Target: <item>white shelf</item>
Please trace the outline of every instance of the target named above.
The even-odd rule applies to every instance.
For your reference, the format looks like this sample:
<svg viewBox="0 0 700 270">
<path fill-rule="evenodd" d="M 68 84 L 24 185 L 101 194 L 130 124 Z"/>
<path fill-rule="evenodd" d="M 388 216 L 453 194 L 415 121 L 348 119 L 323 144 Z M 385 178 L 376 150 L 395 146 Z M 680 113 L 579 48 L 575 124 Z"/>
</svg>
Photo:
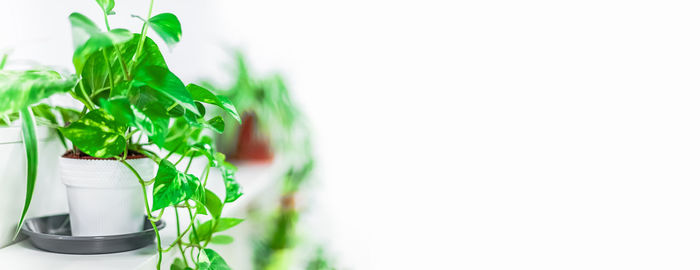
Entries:
<svg viewBox="0 0 700 270">
<path fill-rule="evenodd" d="M 154 244 L 137 250 L 119 253 L 95 255 L 73 255 L 48 252 L 35 248 L 27 239 L 0 249 L 0 255 L 1 269 L 41 269 L 64 270 L 99 269 L 155 269 L 157 255 Z M 237 164 L 239 170 L 236 175 L 237 180 L 241 184 L 244 195 L 234 203 L 225 207 L 223 216 L 244 217 L 245 209 L 248 204 L 274 185 L 275 180 L 279 179 L 283 172 L 283 162 L 277 160 L 271 164 Z M 164 218 L 167 227 L 160 232 L 164 247 L 168 245 L 176 238 L 176 231 L 174 211 L 170 209 L 164 213 Z M 219 195 L 224 195 L 224 186 L 219 170 L 211 170 L 207 187 Z M 161 269 L 168 269 L 177 249 L 173 249 L 168 254 L 164 254 Z M 200 160 L 192 163 L 192 169 L 201 169 L 205 163 Z M 221 254 L 226 260 L 232 254 Z M 181 217 L 181 225 L 189 221 Z M 246 245 L 247 243 L 234 242 L 233 245 L 239 244 Z M 230 230 L 235 231 L 236 227 Z"/>
</svg>

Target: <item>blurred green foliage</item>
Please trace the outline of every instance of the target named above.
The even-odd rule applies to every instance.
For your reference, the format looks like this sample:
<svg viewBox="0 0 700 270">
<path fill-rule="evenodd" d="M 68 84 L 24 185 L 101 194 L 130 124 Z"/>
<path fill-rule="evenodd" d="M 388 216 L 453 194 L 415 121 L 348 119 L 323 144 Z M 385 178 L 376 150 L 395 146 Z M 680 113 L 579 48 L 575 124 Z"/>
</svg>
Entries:
<svg viewBox="0 0 700 270">
<path fill-rule="evenodd" d="M 293 139 L 294 130 L 300 120 L 300 112 L 292 101 L 284 80 L 280 74 L 274 74 L 269 76 L 257 77 L 253 75 L 245 58 L 241 51 L 235 51 L 232 58 L 235 63 L 233 74 L 234 81 L 227 86 L 217 86 L 213 83 L 205 81 L 201 84 L 212 89 L 217 89 L 220 94 L 229 98 L 234 106 L 243 115 L 250 114 L 254 116 L 259 130 L 269 141 L 274 150 L 285 150 L 294 144 Z M 238 129 L 226 129 L 217 142 L 221 150 L 235 149 Z"/>
</svg>

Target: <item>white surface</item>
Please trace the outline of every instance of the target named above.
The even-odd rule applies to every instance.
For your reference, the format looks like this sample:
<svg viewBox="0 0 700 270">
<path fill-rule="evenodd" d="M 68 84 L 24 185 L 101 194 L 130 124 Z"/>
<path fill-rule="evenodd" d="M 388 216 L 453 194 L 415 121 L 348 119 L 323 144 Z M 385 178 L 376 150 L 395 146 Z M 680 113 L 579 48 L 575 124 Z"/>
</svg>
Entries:
<svg viewBox="0 0 700 270">
<path fill-rule="evenodd" d="M 66 270 L 95 269 L 139 269 L 150 270 L 155 269 L 157 258 L 154 245 L 133 251 L 112 254 L 98 255 L 74 255 L 60 254 L 42 251 L 34 248 L 26 239 L 16 244 L 0 249 L 0 268 L 13 267 L 7 269 L 43 269 Z M 222 216 L 228 216 L 241 217 L 247 205 L 263 192 L 266 188 L 270 188 L 282 172 L 282 162 L 278 160 L 271 164 L 244 164 L 238 166 L 237 178 L 242 186 L 244 195 L 234 203 L 225 207 Z M 163 217 L 167 225 L 165 229 L 161 231 L 164 246 L 169 245 L 175 238 L 176 230 L 174 212 L 170 208 Z M 231 246 L 223 247 L 221 254 L 227 262 L 234 267 L 241 263 L 234 259 L 237 255 L 233 251 L 248 248 L 249 243 L 242 241 L 235 241 Z M 216 170 L 212 170 L 207 186 L 217 194 L 225 192 L 220 173 Z M 161 269 L 168 269 L 174 255 L 179 255 L 174 248 L 169 254 L 165 254 Z M 237 228 L 235 227 L 226 233 L 237 237 Z M 194 162 L 191 169 L 197 171 L 201 169 L 200 164 Z M 187 222 L 181 215 L 182 223 Z M 222 246 L 212 246 L 218 250 Z"/>
<path fill-rule="evenodd" d="M 66 185 L 72 231 L 74 236 L 97 236 L 126 234 L 140 231 L 143 227 L 143 219 L 145 211 L 145 206 L 143 202 L 143 191 L 138 179 L 131 170 L 119 161 L 115 160 L 98 160 L 65 158 L 61 157 L 59 161 L 62 182 Z M 156 164 L 150 159 L 146 158 L 126 160 L 137 171 L 144 181 L 148 181 L 154 177 Z"/>
<path fill-rule="evenodd" d="M 10 243 L 15 233 L 24 204 L 26 192 L 26 157 L 24 145 L 21 143 L 21 127 L 0 127 L 0 187 L 0 245 L 4 246 Z M 33 198 L 28 212 L 27 217 L 52 214 L 66 211 L 67 207 L 65 201 L 65 189 L 56 177 L 58 156 L 62 153 L 63 148 L 54 133 L 50 133 L 46 127 L 38 127 L 37 131 L 39 143 L 38 147 L 39 153 L 39 166 Z"/>
</svg>

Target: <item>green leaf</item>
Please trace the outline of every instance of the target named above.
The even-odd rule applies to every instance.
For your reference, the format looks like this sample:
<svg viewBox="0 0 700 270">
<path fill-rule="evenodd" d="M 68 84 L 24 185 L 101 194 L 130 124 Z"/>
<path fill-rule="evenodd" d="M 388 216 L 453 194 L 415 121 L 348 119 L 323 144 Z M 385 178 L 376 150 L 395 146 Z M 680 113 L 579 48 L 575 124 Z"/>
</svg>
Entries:
<svg viewBox="0 0 700 270">
<path fill-rule="evenodd" d="M 191 95 L 194 100 L 210 104 L 215 105 L 223 109 L 231 115 L 235 119 L 240 123 L 240 117 L 235 107 L 231 101 L 227 97 L 220 95 L 216 95 L 207 89 L 198 85 L 194 84 L 187 85 L 187 89 Z"/>
<path fill-rule="evenodd" d="M 149 18 L 149 24 L 164 41 L 170 47 L 180 41 L 182 33 L 181 25 L 178 19 L 174 14 L 170 13 L 162 13 Z"/>
<path fill-rule="evenodd" d="M 214 244 L 229 244 L 233 242 L 234 241 L 233 237 L 232 237 L 228 235 L 215 235 L 217 236 L 213 236 L 210 242 Z"/>
<path fill-rule="evenodd" d="M 215 193 L 208 189 L 206 189 L 205 192 L 205 201 L 204 203 L 206 207 L 214 218 L 220 218 L 223 206 L 223 205 L 221 201 Z"/>
<path fill-rule="evenodd" d="M 200 214 L 205 215 L 207 214 L 207 210 L 205 205 L 202 203 L 198 201 L 195 201 L 196 205 L 196 214 Z"/>
<path fill-rule="evenodd" d="M 69 15 L 69 20 L 71 24 L 72 28 L 73 45 L 74 49 L 76 49 L 84 45 L 93 33 L 97 33 L 101 31 L 95 23 L 91 20 L 82 14 L 75 12 Z"/>
<path fill-rule="evenodd" d="M 105 14 L 112 14 L 112 11 L 115 5 L 115 4 L 114 0 L 96 0 L 96 1 L 100 6 Z"/>
<path fill-rule="evenodd" d="M 52 107 L 46 104 L 39 104 L 31 108 L 33 113 L 37 118 L 46 120 L 49 123 L 54 125 L 59 126 L 60 124 L 57 119 Z M 65 138 L 61 132 L 57 132 L 59 139 L 63 145 L 67 149 L 68 147 Z"/>
<path fill-rule="evenodd" d="M 180 118 L 176 118 L 168 130 L 168 134 L 165 140 L 164 148 L 169 151 L 175 151 L 175 153 L 182 154 L 186 151 L 190 149 L 190 146 L 194 145 L 200 142 L 202 130 L 201 128 L 194 128 L 188 124 L 186 120 L 181 117 Z"/>
<path fill-rule="evenodd" d="M 214 158 L 213 157 L 214 162 L 213 167 L 218 167 L 222 165 L 225 161 L 226 157 L 223 153 L 217 152 L 215 152 L 213 156 Z M 231 166 L 233 166 L 232 164 Z M 234 167 L 235 169 L 235 166 Z"/>
<path fill-rule="evenodd" d="M 90 56 L 103 49 L 111 48 L 112 46 L 124 43 L 132 39 L 133 35 L 129 30 L 123 29 L 114 29 L 108 32 L 100 32 L 92 33 L 89 39 L 79 47 L 75 49 L 73 57 L 73 63 L 77 73 L 82 74 L 82 71 Z"/>
<path fill-rule="evenodd" d="M 132 69 L 135 71 L 145 66 L 159 66 L 167 69 L 168 68 L 157 44 L 150 38 L 146 36 L 143 47 L 136 66 Z M 140 34 L 134 34 L 131 40 L 114 47 L 119 49 L 119 53 L 114 50 L 107 49 L 113 56 L 118 57 L 127 62 L 134 58 L 141 36 Z M 121 66 L 121 62 L 113 61 L 110 60 L 112 63 L 113 74 L 116 82 L 125 81 L 126 77 Z M 134 74 L 130 74 L 132 78 Z M 126 93 L 122 93 L 122 95 L 126 95 Z"/>
<path fill-rule="evenodd" d="M 137 69 L 148 66 L 158 66 L 163 68 L 168 69 L 168 67 L 157 44 L 148 36 L 145 39 L 141 53 L 141 55 L 139 56 Z M 135 34 L 133 39 L 125 49 L 125 57 L 131 59 L 135 55 L 141 35 L 139 34 Z"/>
<path fill-rule="evenodd" d="M 31 202 L 37 174 L 38 162 L 38 145 L 36 132 L 35 119 L 30 109 L 25 107 L 21 110 L 20 115 L 22 122 L 22 137 L 25 148 L 27 171 L 26 175 L 27 175 L 26 183 L 27 185 L 24 205 L 17 229 L 14 235 L 15 239 L 19 232 Z"/>
<path fill-rule="evenodd" d="M 138 128 L 152 139 L 157 145 L 161 145 L 164 142 L 167 131 L 168 119 L 164 112 L 158 110 L 159 106 L 151 106 L 152 104 L 146 105 L 143 111 L 130 103 L 128 98 L 124 97 L 116 97 L 108 100 L 101 100 L 101 106 L 109 113 L 114 116 L 117 121 L 123 124 Z"/>
<path fill-rule="evenodd" d="M 62 107 L 56 107 L 64 123 L 71 123 L 77 121 L 80 117 L 80 112 L 74 109 Z"/>
<path fill-rule="evenodd" d="M 231 269 L 222 257 L 212 249 L 206 248 L 204 251 L 209 261 L 209 265 L 207 269 L 210 270 L 231 270 Z"/>
<path fill-rule="evenodd" d="M 201 102 L 195 101 L 195 104 L 197 108 L 197 110 L 200 116 L 204 116 L 206 113 L 206 109 L 202 103 Z"/>
<path fill-rule="evenodd" d="M 191 174 L 185 174 L 177 170 L 173 164 L 164 158 L 160 163 L 158 171 L 155 180 L 153 191 L 153 211 L 159 210 L 168 206 L 178 204 L 186 200 L 194 198 L 201 189 L 201 184 L 198 178 Z"/>
<path fill-rule="evenodd" d="M 76 85 L 76 77 L 70 77 L 66 78 L 54 71 L 46 70 L 12 71 L 6 70 L 0 72 L 0 115 L 4 115 L 12 112 L 16 112 L 23 108 L 25 108 L 37 103 L 43 99 L 47 98 L 54 94 L 70 91 Z"/>
<path fill-rule="evenodd" d="M 31 108 L 32 112 L 37 118 L 46 120 L 49 124 L 59 125 L 58 121 L 56 117 L 56 116 L 52 110 L 52 107 L 47 104 L 45 104 L 41 103 Z"/>
<path fill-rule="evenodd" d="M 76 69 L 76 73 L 82 74 L 82 70 L 89 57 L 100 50 L 105 48 L 109 48 L 114 45 L 124 43 L 130 41 L 134 35 L 129 30 L 123 29 L 114 29 L 107 32 L 103 32 L 97 27 L 95 23 L 85 16 L 79 13 L 73 13 L 68 17 L 72 26 L 73 42 L 74 48 L 73 63 Z"/>
<path fill-rule="evenodd" d="M 105 57 L 102 51 L 96 51 L 86 58 L 88 59 L 83 66 L 81 77 L 81 83 L 84 88 L 86 93 L 91 96 L 95 94 L 94 92 L 101 92 L 106 90 L 110 90 L 109 76 L 110 68 L 105 61 Z"/>
<path fill-rule="evenodd" d="M 229 163 L 223 162 L 219 168 L 222 174 L 222 178 L 223 178 L 226 189 L 226 197 L 223 203 L 230 203 L 235 201 L 243 195 L 240 185 L 235 178 L 236 167 Z"/>
<path fill-rule="evenodd" d="M 210 162 L 210 166 L 217 166 L 215 165 L 214 154 L 214 148 L 208 138 L 209 137 L 202 137 L 201 141 L 191 146 L 190 150 L 196 150 L 197 153 L 206 156 L 207 158 Z"/>
<path fill-rule="evenodd" d="M 149 119 L 153 126 L 153 130 L 148 129 L 148 136 L 155 144 L 161 147 L 165 147 L 166 138 L 169 131 L 168 126 L 170 122 L 170 118 L 167 112 L 167 108 L 173 103 L 168 97 L 158 91 L 146 86 L 133 88 L 128 95 L 129 100 L 133 107 L 141 112 Z"/>
<path fill-rule="evenodd" d="M 243 219 L 233 218 L 220 218 L 218 219 L 210 219 L 196 227 L 196 235 L 199 239 L 199 241 L 204 241 L 209 238 L 209 236 L 217 232 L 224 231 L 233 227 L 243 222 Z M 194 233 L 190 233 L 190 242 L 198 242 Z M 216 222 L 216 225 L 213 230 L 212 228 Z"/>
<path fill-rule="evenodd" d="M 153 126 L 153 130 L 148 129 L 147 134 L 151 140 L 158 146 L 162 146 L 165 144 L 165 140 L 168 133 L 168 127 L 170 120 L 165 109 L 155 104 L 151 104 L 142 108 L 141 110 L 146 117 L 152 122 Z M 137 120 L 142 118 L 138 117 L 137 116 Z"/>
<path fill-rule="evenodd" d="M 188 268 L 183 260 L 184 259 L 179 258 L 175 258 L 172 264 L 171 265 L 170 270 L 184 270 Z"/>
<path fill-rule="evenodd" d="M 102 99 L 100 102 L 101 107 L 109 114 L 114 117 L 116 121 L 123 125 L 127 125 L 136 126 L 134 121 L 135 117 L 128 99 L 124 97 L 116 97 L 108 100 Z"/>
<path fill-rule="evenodd" d="M 109 114 L 103 109 L 90 111 L 90 112 L 77 121 L 64 128 L 60 128 L 61 132 L 78 148 L 85 153 L 91 156 L 101 158 L 108 158 L 120 155 L 124 150 L 126 143 L 125 133 L 127 129 L 126 125 L 120 124 L 113 116 Z"/>
<path fill-rule="evenodd" d="M 217 116 L 207 121 L 208 125 L 215 131 L 221 134 L 222 133 L 223 133 L 225 126 L 223 118 L 219 116 Z"/>
<path fill-rule="evenodd" d="M 210 265 L 208 261 L 200 261 L 199 263 L 198 261 L 196 265 L 198 270 L 208 270 Z"/>
<path fill-rule="evenodd" d="M 198 111 L 191 96 L 182 82 L 179 78 L 167 69 L 159 66 L 146 66 L 146 67 L 139 69 L 135 75 L 134 82 L 134 86 L 148 86 L 171 98 L 171 99 L 194 113 L 198 112 Z"/>
<path fill-rule="evenodd" d="M 223 133 L 225 126 L 225 122 L 221 116 L 216 116 L 209 120 L 205 120 L 201 117 L 199 117 L 190 111 L 186 111 L 183 118 L 186 120 L 189 125 L 194 127 L 201 128 L 207 128 L 212 130 L 220 134 Z M 198 102 L 195 104 L 199 104 Z"/>
</svg>

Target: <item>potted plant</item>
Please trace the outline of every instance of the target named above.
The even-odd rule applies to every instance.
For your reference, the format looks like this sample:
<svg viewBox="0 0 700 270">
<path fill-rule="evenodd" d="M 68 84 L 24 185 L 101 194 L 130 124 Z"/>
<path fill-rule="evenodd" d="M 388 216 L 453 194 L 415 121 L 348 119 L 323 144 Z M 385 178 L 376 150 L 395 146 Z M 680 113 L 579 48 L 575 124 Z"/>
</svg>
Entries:
<svg viewBox="0 0 700 270">
<path fill-rule="evenodd" d="M 268 162 L 272 160 L 274 150 L 283 148 L 289 144 L 289 137 L 292 132 L 293 124 L 298 113 L 291 101 L 285 84 L 281 76 L 277 74 L 260 79 L 252 77 L 247 64 L 241 52 L 235 52 L 236 64 L 236 81 L 229 87 L 212 87 L 231 99 L 232 103 L 242 112 L 242 123 L 238 129 L 226 130 L 223 135 L 219 136 L 217 144 L 222 152 L 226 153 L 234 160 Z"/>
<path fill-rule="evenodd" d="M 215 234 L 235 226 L 243 220 L 221 216 L 223 205 L 236 201 L 242 194 L 234 176 L 236 167 L 225 161 L 225 155 L 214 150 L 213 141 L 206 130 L 222 133 L 225 125 L 222 116 L 206 118 L 207 104 L 221 108 L 230 117 L 239 121 L 238 113 L 230 100 L 195 84 L 185 85 L 168 67 L 157 44 L 148 36 L 150 28 L 169 46 L 176 45 L 182 34 L 180 22 L 174 14 L 164 13 L 152 16 L 153 0 L 149 4 L 148 13 L 139 32 L 135 33 L 125 29 L 113 29 L 108 22 L 115 5 L 114 0 L 96 0 L 102 10 L 106 31 L 101 30 L 90 18 L 78 13 L 72 13 L 69 17 L 72 28 L 74 46 L 73 62 L 78 82 L 68 93 L 83 105 L 82 110 L 69 121 L 69 125 L 57 129 L 72 145 L 71 149 L 61 157 L 61 178 L 67 186 L 72 230 L 76 235 L 103 235 L 125 233 L 140 229 L 135 225 L 143 220 L 143 211 L 155 230 L 158 255 L 157 268 L 161 269 L 162 253 L 177 247 L 182 256 L 174 261 L 170 269 L 229 269 L 223 259 L 207 245 L 211 243 L 225 243 L 233 241 L 225 236 Z M 155 223 L 170 206 L 175 211 L 178 235 L 175 241 L 164 247 Z M 226 189 L 225 197 L 221 198 L 207 188 L 210 169 L 220 169 Z M 192 159 L 199 156 L 205 157 L 208 163 L 201 172 L 191 172 Z M 180 227 L 179 214 L 188 215 L 190 223 Z M 153 201 L 149 202 L 147 194 L 151 184 Z M 211 217 L 203 223 L 198 220 L 197 215 Z M 179 163 L 188 164 L 183 171 L 176 168 Z M 168 160 L 178 156 L 177 161 Z"/>
<path fill-rule="evenodd" d="M 64 76 L 55 71 L 40 67 L 28 70 L 4 69 L 9 55 L 5 54 L 0 57 L 0 161 L 2 165 L 4 192 L 1 200 L 4 213 L 17 213 L 19 222 L 15 224 L 10 218 L 2 222 L 0 233 L 0 245 L 5 245 L 9 243 L 16 237 L 20 227 L 28 213 L 37 181 L 50 185 L 52 173 L 57 159 L 50 157 L 39 157 L 39 150 L 49 153 L 59 151 L 55 141 L 55 134 L 48 128 L 57 126 L 58 120 L 51 111 L 55 108 L 39 102 L 52 94 L 67 92 L 75 86 L 77 80 L 72 76 Z M 52 191 L 48 187 L 40 193 L 40 199 L 54 198 Z M 20 197 L 15 194 L 24 194 L 24 204 L 16 212 Z M 22 178 L 24 178 L 24 190 L 20 193 L 16 193 L 20 187 Z M 38 171 L 39 164 L 48 171 Z M 60 109 L 67 114 L 72 112 L 67 109 Z M 37 123 L 42 124 L 37 128 Z"/>
<path fill-rule="evenodd" d="M 290 167 L 284 177 L 282 183 L 282 190 L 278 208 L 274 214 L 268 225 L 269 227 L 265 235 L 256 243 L 254 243 L 254 255 L 255 269 L 260 270 L 278 270 L 292 268 L 291 263 L 294 249 L 297 243 L 296 227 L 299 216 L 299 211 L 296 201 L 297 197 L 297 193 L 302 184 L 307 181 L 312 172 L 313 166 L 313 160 L 309 158 L 303 165 Z"/>
</svg>

